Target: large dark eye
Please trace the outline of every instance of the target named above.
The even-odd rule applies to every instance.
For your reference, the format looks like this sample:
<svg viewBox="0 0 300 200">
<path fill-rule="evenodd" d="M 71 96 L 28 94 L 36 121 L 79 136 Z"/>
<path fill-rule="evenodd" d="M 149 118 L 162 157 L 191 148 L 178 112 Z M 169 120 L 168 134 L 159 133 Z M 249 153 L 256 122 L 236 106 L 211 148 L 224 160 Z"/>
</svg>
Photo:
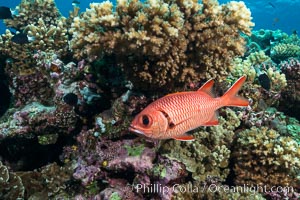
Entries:
<svg viewBox="0 0 300 200">
<path fill-rule="evenodd" d="M 149 117 L 147 115 L 143 115 L 142 117 L 142 121 L 143 125 L 147 126 L 148 125 L 150 121 L 149 122 Z"/>
</svg>

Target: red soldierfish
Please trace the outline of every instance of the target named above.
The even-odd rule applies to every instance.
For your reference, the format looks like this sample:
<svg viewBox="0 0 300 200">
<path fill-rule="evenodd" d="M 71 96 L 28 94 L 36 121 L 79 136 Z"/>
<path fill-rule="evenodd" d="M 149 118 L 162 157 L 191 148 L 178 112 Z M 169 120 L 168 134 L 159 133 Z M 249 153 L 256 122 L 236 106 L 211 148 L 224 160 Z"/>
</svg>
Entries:
<svg viewBox="0 0 300 200">
<path fill-rule="evenodd" d="M 181 92 L 170 94 L 163 97 L 150 104 L 141 112 L 135 117 L 130 126 L 129 130 L 136 133 L 144 135 L 151 138 L 164 139 L 173 138 L 177 140 L 188 141 L 194 140 L 194 136 L 186 134 L 186 132 L 190 131 L 200 126 L 209 126 L 218 125 L 218 120 L 216 111 L 220 108 L 226 106 L 242 106 L 244 107 L 249 105 L 249 101 L 236 95 L 247 78 L 243 76 L 238 79 L 228 91 L 221 97 L 214 98 L 212 94 L 212 90 L 214 82 L 212 79 L 208 81 L 199 89 L 197 91 Z"/>
</svg>

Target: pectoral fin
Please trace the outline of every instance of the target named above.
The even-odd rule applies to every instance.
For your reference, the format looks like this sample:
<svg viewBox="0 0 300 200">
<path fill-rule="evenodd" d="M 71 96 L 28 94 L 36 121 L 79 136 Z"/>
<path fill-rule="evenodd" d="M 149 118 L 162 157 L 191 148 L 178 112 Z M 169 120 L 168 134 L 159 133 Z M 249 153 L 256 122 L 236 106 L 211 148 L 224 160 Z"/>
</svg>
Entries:
<svg viewBox="0 0 300 200">
<path fill-rule="evenodd" d="M 179 136 L 173 137 L 173 139 L 181 141 L 194 141 L 195 140 L 194 136 L 185 134 Z"/>
</svg>

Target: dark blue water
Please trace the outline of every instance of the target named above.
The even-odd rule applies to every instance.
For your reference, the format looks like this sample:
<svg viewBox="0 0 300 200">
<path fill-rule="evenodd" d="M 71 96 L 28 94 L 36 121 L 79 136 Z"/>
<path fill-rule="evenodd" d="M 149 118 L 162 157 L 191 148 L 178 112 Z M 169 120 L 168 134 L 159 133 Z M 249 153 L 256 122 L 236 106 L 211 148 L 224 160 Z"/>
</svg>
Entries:
<svg viewBox="0 0 300 200">
<path fill-rule="evenodd" d="M 254 21 L 256 25 L 253 29 L 269 29 L 273 30 L 280 29 L 285 32 L 290 33 L 295 30 L 300 31 L 300 12 L 299 14 L 300 6 L 300 0 L 273 0 L 269 1 L 263 0 L 248 0 L 243 2 L 245 2 L 247 6 L 251 10 Z M 56 0 L 57 6 L 61 12 L 64 16 L 68 16 L 69 10 L 72 10 L 72 0 Z M 7 6 L 13 8 L 19 4 L 21 0 L 0 0 L 0 5 Z M 85 11 L 85 9 L 89 7 L 89 3 L 94 2 L 100 2 L 102 1 L 97 1 L 82 0 L 80 3 L 81 11 Z M 0 33 L 4 32 L 5 28 L 1 20 L 0 25 Z M 228 2 L 228 0 L 221 0 L 218 2 L 223 3 Z"/>
</svg>

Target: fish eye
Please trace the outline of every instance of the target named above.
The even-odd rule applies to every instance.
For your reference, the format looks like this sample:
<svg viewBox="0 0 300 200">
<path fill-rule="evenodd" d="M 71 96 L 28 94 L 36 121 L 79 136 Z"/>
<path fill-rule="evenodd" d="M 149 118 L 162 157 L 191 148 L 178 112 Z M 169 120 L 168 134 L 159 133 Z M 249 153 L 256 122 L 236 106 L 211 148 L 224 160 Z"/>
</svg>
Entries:
<svg viewBox="0 0 300 200">
<path fill-rule="evenodd" d="M 150 121 L 148 116 L 147 115 L 143 115 L 142 118 L 142 122 L 144 126 L 145 124 L 145 126 L 149 125 Z"/>
</svg>

